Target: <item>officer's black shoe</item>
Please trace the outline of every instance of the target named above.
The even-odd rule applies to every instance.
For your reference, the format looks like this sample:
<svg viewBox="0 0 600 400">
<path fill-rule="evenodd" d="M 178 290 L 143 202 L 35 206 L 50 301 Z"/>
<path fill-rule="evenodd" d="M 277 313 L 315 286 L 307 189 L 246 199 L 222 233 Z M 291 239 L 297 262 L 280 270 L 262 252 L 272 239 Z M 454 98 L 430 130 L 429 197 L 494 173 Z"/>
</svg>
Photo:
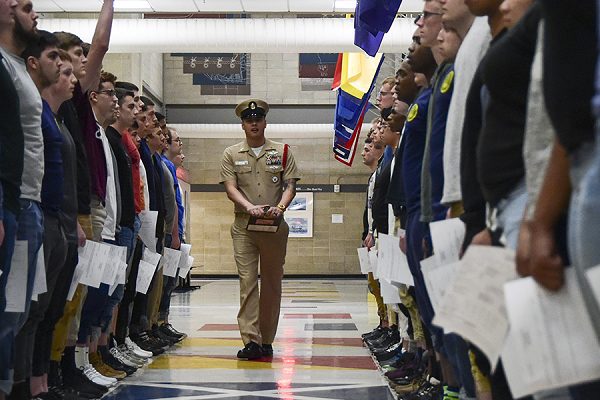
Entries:
<svg viewBox="0 0 600 400">
<path fill-rule="evenodd" d="M 257 359 L 261 358 L 263 356 L 263 352 L 261 346 L 254 342 L 248 342 L 243 349 L 239 350 L 237 354 L 237 358 L 250 360 Z"/>
<path fill-rule="evenodd" d="M 262 347 L 262 352 L 263 356 L 268 357 L 272 357 L 273 355 L 273 348 L 271 344 L 263 344 Z"/>
</svg>

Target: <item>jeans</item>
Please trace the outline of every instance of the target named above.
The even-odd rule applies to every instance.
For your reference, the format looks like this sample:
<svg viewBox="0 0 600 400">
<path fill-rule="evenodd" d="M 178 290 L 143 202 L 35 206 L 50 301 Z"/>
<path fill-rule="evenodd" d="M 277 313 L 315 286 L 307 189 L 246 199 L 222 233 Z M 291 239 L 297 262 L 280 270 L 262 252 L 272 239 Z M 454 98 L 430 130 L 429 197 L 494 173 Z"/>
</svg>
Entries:
<svg viewBox="0 0 600 400">
<path fill-rule="evenodd" d="M 4 312 L 0 313 L 0 325 L 4 333 L 0 339 L 0 390 L 8 394 L 12 388 L 13 380 L 14 352 L 14 340 L 16 335 L 27 319 L 30 308 L 30 301 L 32 294 L 35 277 L 37 262 L 37 255 L 43 240 L 43 216 L 40 204 L 36 201 L 21 199 L 20 202 L 21 210 L 17 222 L 17 235 L 16 240 L 28 241 L 28 275 L 28 279 L 26 289 L 26 304 L 24 313 L 10 313 Z"/>
<path fill-rule="evenodd" d="M 600 233 L 600 126 L 597 123 L 596 143 L 584 143 L 571 156 L 571 166 L 570 171 L 572 190 L 571 201 L 569 213 L 568 236 L 569 253 L 572 265 L 575 270 L 591 321 L 598 337 L 600 337 L 600 307 L 593 294 L 585 274 L 586 270 L 600 264 L 600 246 L 598 246 L 598 239 Z M 597 396 L 600 391 L 600 380 L 569 388 L 574 399 L 588 399 Z"/>
<path fill-rule="evenodd" d="M 4 208 L 4 217 L 3 222 L 5 234 L 4 240 L 0 249 L 0 270 L 2 271 L 2 275 L 0 275 L 0 314 L 4 311 L 6 305 L 5 290 L 10 269 L 11 261 L 15 244 L 17 227 L 17 220 L 15 214 Z M 0 327 L 0 337 L 2 337 L 4 332 L 4 327 Z"/>
<path fill-rule="evenodd" d="M 100 320 L 100 326 L 102 333 L 106 333 L 108 331 L 113 315 L 114 308 L 120 303 L 123 298 L 125 289 L 125 285 L 119 283 L 110 297 L 102 313 Z M 129 260 L 133 251 L 134 241 L 134 229 L 127 227 L 121 227 L 121 229 L 117 236 L 116 244 L 119 246 L 127 247 L 127 260 Z"/>
<path fill-rule="evenodd" d="M 523 180 L 505 199 L 501 200 L 497 206 L 497 226 L 502 229 L 505 246 L 510 249 L 515 250 L 517 246 L 520 228 L 527 202 L 527 189 Z"/>
</svg>

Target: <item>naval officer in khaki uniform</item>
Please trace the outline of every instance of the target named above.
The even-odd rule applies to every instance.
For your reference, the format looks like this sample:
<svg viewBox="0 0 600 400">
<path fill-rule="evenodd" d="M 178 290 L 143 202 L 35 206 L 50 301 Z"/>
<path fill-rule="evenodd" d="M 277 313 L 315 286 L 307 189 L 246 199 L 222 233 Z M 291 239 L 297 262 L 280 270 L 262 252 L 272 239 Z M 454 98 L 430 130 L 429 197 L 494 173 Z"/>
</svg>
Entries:
<svg viewBox="0 0 600 400">
<path fill-rule="evenodd" d="M 281 289 L 289 228 L 283 220 L 276 233 L 251 231 L 246 229 L 251 216 L 276 218 L 281 216 L 295 196 L 296 182 L 300 177 L 294 158 L 288 145 L 265 139 L 264 132 L 267 125 L 265 117 L 269 110 L 268 104 L 262 100 L 252 99 L 240 103 L 235 110 L 237 116 L 241 118 L 246 140 L 225 149 L 223 156 L 220 181 L 224 184 L 228 197 L 235 204 L 235 218 L 231 228 L 235 258 L 240 280 L 240 309 L 238 315 L 238 324 L 245 347 L 238 352 L 237 357 L 243 359 L 255 359 L 273 354 L 272 343 L 276 333 L 280 311 Z M 260 292 L 258 284 L 259 259 L 260 261 Z"/>
</svg>

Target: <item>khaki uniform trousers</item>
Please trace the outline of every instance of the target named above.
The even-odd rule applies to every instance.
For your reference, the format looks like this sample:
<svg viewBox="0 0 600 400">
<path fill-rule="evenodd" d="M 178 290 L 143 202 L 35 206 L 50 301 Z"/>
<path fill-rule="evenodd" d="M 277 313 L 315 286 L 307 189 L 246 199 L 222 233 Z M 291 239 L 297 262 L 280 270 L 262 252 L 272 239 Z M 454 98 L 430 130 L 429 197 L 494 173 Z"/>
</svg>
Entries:
<svg viewBox="0 0 600 400">
<path fill-rule="evenodd" d="M 234 256 L 237 266 L 240 283 L 240 308 L 237 319 L 243 343 L 247 344 L 252 341 L 260 345 L 265 344 L 272 344 L 276 333 L 279 319 L 282 287 L 282 282 L 289 228 L 283 220 L 277 233 L 257 232 L 246 231 L 249 216 L 244 214 L 237 214 L 231 229 L 231 235 L 233 240 Z M 260 285 L 260 293 L 258 285 L 259 259 L 261 280 Z"/>
</svg>

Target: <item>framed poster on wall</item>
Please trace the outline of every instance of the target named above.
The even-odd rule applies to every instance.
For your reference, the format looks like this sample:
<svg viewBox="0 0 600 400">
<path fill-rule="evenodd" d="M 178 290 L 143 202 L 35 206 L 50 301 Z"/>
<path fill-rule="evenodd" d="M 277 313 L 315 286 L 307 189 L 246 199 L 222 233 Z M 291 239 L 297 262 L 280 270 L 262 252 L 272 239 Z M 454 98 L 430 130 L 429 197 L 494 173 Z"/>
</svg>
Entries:
<svg viewBox="0 0 600 400">
<path fill-rule="evenodd" d="M 285 220 L 289 226 L 289 238 L 309 238 L 313 237 L 313 192 L 301 192 L 297 194 L 288 207 L 284 215 Z"/>
</svg>

